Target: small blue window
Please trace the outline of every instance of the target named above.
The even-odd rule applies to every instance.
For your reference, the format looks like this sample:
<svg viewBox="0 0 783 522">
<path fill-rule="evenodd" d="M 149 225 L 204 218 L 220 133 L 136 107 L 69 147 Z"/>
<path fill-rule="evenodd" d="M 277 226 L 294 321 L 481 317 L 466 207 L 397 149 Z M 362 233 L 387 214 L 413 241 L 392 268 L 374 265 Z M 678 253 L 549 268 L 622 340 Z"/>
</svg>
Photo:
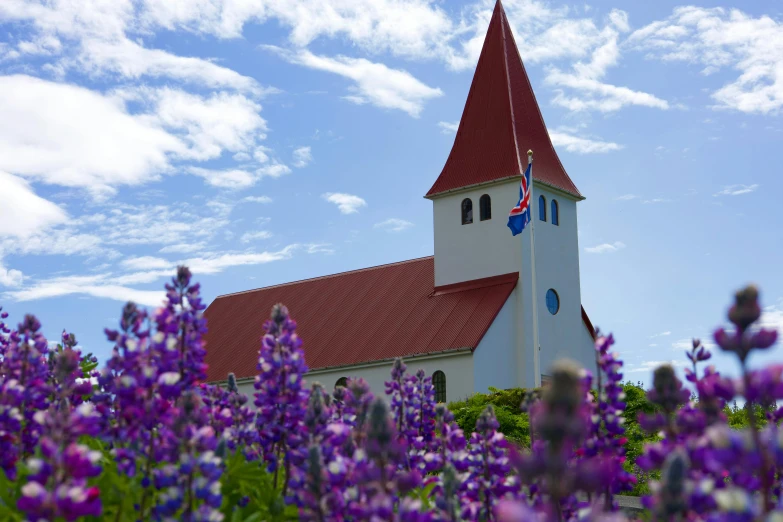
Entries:
<svg viewBox="0 0 783 522">
<path fill-rule="evenodd" d="M 542 222 L 547 220 L 546 215 L 546 200 L 545 198 L 542 194 L 539 198 L 539 218 Z"/>
<path fill-rule="evenodd" d="M 546 294 L 546 302 L 547 308 L 552 315 L 558 314 L 559 308 L 559 297 L 555 290 L 549 289 Z"/>
<path fill-rule="evenodd" d="M 554 198 L 551 202 L 551 223 L 556 226 L 559 226 L 559 214 L 558 203 Z"/>
</svg>

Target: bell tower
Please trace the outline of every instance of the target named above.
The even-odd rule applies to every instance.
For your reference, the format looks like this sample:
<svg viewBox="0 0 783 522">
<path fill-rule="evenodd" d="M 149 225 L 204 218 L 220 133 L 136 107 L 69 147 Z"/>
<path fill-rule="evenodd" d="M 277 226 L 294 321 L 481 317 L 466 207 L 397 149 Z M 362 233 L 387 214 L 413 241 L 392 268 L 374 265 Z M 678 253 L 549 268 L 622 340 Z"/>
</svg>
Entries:
<svg viewBox="0 0 783 522">
<path fill-rule="evenodd" d="M 515 272 L 519 273 L 519 280 L 513 296 L 519 349 L 517 354 L 518 386 L 531 386 L 540 382 L 541 374 L 558 358 L 569 357 L 592 368 L 592 353 L 575 347 L 584 345 L 585 326 L 582 320 L 576 204 L 584 198 L 566 172 L 552 144 L 502 5 L 498 0 L 495 6 L 452 148 L 442 171 L 425 197 L 433 202 L 435 287 Z M 506 226 L 508 213 L 518 200 L 520 178 L 526 166 L 528 149 L 534 152 L 531 218 L 535 220 L 536 296 L 532 295 L 532 268 L 530 226 L 515 238 Z M 533 345 L 533 302 L 535 301 L 540 351 Z M 537 357 L 541 364 L 532 364 Z"/>
</svg>

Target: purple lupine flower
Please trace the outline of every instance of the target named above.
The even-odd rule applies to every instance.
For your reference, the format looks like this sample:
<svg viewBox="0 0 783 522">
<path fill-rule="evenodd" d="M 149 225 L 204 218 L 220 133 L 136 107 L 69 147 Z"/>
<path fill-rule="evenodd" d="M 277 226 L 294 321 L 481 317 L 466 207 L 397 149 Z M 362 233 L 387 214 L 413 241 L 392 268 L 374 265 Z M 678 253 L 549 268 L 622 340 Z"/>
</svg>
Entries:
<svg viewBox="0 0 783 522">
<path fill-rule="evenodd" d="M 499 426 L 492 407 L 488 405 L 477 420 L 475 432 L 471 435 L 469 447 L 469 464 L 465 481 L 461 492 L 462 498 L 462 516 L 469 519 L 493 520 L 496 504 L 508 494 L 513 495 L 520 487 L 516 476 L 509 476 L 511 467 L 508 455 L 508 446 L 503 434 L 497 431 Z"/>
<path fill-rule="evenodd" d="M 412 399 L 412 387 L 406 378 L 406 373 L 407 367 L 400 357 L 394 360 L 391 372 L 391 380 L 385 383 L 385 387 L 386 395 L 389 396 L 391 409 L 396 427 L 396 432 L 401 436 L 405 436 L 408 429 L 408 423 L 410 419 L 410 405 L 409 403 Z"/>
<path fill-rule="evenodd" d="M 274 486 L 282 485 L 282 491 L 286 492 L 291 468 L 302 463 L 306 457 L 306 441 L 303 424 L 306 410 L 307 394 L 303 377 L 307 370 L 300 339 L 296 333 L 296 323 L 290 319 L 287 309 L 282 305 L 274 305 L 270 319 L 264 324 L 267 334 L 263 337 L 257 366 L 259 373 L 255 381 L 255 404 L 258 408 L 257 423 L 260 449 L 269 470 L 274 473 Z M 282 460 L 284 477 L 278 472 Z"/>
<path fill-rule="evenodd" d="M 625 407 L 621 368 L 622 364 L 617 353 L 609 350 L 614 343 L 613 335 L 603 336 L 597 330 L 595 343 L 597 372 L 597 400 L 587 405 L 591 410 L 590 433 L 584 443 L 584 449 L 581 456 L 588 459 L 596 459 L 595 463 L 582 463 L 586 470 L 590 467 L 603 470 L 612 469 L 606 473 L 609 483 L 605 495 L 604 510 L 616 510 L 613 500 L 613 495 L 625 489 L 630 489 L 637 480 L 633 475 L 624 471 L 622 465 L 625 460 L 625 444 L 627 440 L 624 436 L 625 431 L 623 415 Z M 589 389 L 591 381 L 590 376 L 585 376 L 585 387 Z"/>
<path fill-rule="evenodd" d="M 200 287 L 198 283 L 191 285 L 191 272 L 186 266 L 178 266 L 176 275 L 171 283 L 166 285 L 167 295 L 166 307 L 157 311 L 155 318 L 158 332 L 166 333 L 164 353 L 168 353 L 175 360 L 180 376 L 180 388 L 186 389 L 203 381 L 206 377 L 206 366 L 204 359 L 206 352 L 202 338 L 206 331 L 206 321 L 203 316 L 203 311 L 206 307 L 200 296 Z M 172 348 L 169 343 L 170 335 L 177 339 L 177 345 Z"/>
<path fill-rule="evenodd" d="M 27 466 L 32 472 L 28 478 L 29 482 L 24 486 L 17 507 L 33 520 L 63 518 L 69 521 L 85 516 L 100 516 L 102 510 L 97 487 L 89 487 L 86 480 L 100 474 L 101 468 L 98 464 L 102 454 L 78 443 L 79 436 L 96 436 L 100 430 L 99 415 L 91 402 L 84 402 L 72 409 L 70 400 L 80 385 L 76 379 L 80 358 L 78 353 L 70 348 L 55 353 L 53 367 L 54 371 L 53 380 L 57 383 L 54 400 L 48 410 L 38 410 L 33 417 L 41 430 L 40 446 L 42 458 L 32 457 L 27 460 Z"/>
<path fill-rule="evenodd" d="M 408 382 L 412 388 L 411 399 L 408 412 L 408 430 L 407 434 L 408 456 L 411 468 L 423 475 L 436 470 L 441 466 L 436 458 L 438 447 L 436 436 L 436 411 L 435 390 L 431 377 L 426 376 L 424 370 L 419 369 L 415 375 L 409 377 Z"/>
<path fill-rule="evenodd" d="M 15 464 L 19 459 L 32 455 L 41 433 L 40 425 L 33 418 L 36 412 L 47 409 L 52 391 L 50 383 L 50 369 L 47 359 L 49 351 L 47 339 L 39 332 L 41 325 L 35 316 L 27 315 L 15 331 L 11 331 L 3 324 L 2 328 L 3 332 L 3 355 L 0 361 L 0 437 L 0 447 L 4 450 L 0 459 L 0 465 L 9 476 L 15 476 Z"/>
<path fill-rule="evenodd" d="M 764 350 L 773 345 L 777 339 L 777 330 L 759 329 L 750 328 L 761 317 L 761 309 L 758 301 L 759 293 L 756 287 L 751 285 L 735 293 L 735 302 L 728 312 L 728 319 L 736 326 L 733 335 L 722 328 L 715 331 L 714 336 L 715 341 L 722 350 L 734 353 L 744 367 L 747 358 L 751 351 L 755 349 Z"/>
<path fill-rule="evenodd" d="M 172 425 L 173 431 L 180 443 L 176 469 L 172 465 L 164 466 L 153 471 L 153 483 L 157 489 L 162 490 L 152 511 L 157 517 L 173 517 L 178 514 L 181 520 L 218 520 L 222 518 L 219 511 L 222 501 L 220 480 L 223 470 L 222 458 L 218 455 L 218 441 L 213 428 L 208 423 L 208 408 L 204 408 L 200 395 L 195 391 L 187 391 L 181 396 L 177 406 L 178 413 Z"/>
<path fill-rule="evenodd" d="M 391 520 L 399 501 L 396 491 L 404 474 L 402 472 L 406 459 L 406 450 L 403 439 L 398 435 L 394 418 L 390 414 L 389 407 L 384 400 L 377 398 L 370 405 L 366 421 L 361 429 L 364 434 L 362 440 L 364 444 L 356 448 L 353 457 L 353 486 L 356 492 L 347 499 L 346 514 L 350 519 L 373 520 Z"/>
</svg>

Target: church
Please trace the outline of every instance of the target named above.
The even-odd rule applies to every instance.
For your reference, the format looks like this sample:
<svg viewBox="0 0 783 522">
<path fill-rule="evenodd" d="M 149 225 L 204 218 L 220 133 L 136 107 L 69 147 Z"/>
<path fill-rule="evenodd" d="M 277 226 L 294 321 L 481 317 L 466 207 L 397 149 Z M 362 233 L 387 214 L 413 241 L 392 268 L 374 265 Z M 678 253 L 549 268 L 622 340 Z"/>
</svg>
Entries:
<svg viewBox="0 0 783 522">
<path fill-rule="evenodd" d="M 425 196 L 432 202 L 434 233 L 434 256 L 426 257 L 216 297 L 205 312 L 209 327 L 206 341 L 209 382 L 224 382 L 229 372 L 235 373 L 241 392 L 252 394 L 263 323 L 275 303 L 284 303 L 297 323 L 309 369 L 308 380 L 331 388 L 351 378 L 365 378 L 375 393 L 382 395 L 394 358 L 402 357 L 411 372 L 422 369 L 433 378 L 438 402 L 459 400 L 491 388 L 533 387 L 547 381 L 546 371 L 556 359 L 569 358 L 590 369 L 594 368 L 594 330 L 581 302 L 576 203 L 584 199 L 560 161 L 550 139 L 500 0 L 497 0 L 451 151 L 441 172 Z M 513 237 L 507 225 L 508 213 L 518 202 L 520 181 L 528 162 L 527 151 L 534 150 L 531 222 L 521 234 Z"/>
</svg>

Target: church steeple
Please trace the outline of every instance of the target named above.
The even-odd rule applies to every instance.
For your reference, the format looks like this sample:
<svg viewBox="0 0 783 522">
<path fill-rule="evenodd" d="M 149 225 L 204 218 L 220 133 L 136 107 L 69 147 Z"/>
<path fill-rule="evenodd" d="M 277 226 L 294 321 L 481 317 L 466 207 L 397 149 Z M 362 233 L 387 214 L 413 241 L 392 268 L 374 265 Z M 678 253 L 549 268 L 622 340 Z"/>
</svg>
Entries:
<svg viewBox="0 0 783 522">
<path fill-rule="evenodd" d="M 564 169 L 553 147 L 516 45 L 502 3 L 497 0 L 452 149 L 443 170 L 425 197 L 431 197 L 458 189 L 503 179 L 519 176 L 526 166 L 526 151 L 531 148 L 535 153 L 534 179 L 567 193 L 578 199 L 584 199 Z"/>
</svg>

